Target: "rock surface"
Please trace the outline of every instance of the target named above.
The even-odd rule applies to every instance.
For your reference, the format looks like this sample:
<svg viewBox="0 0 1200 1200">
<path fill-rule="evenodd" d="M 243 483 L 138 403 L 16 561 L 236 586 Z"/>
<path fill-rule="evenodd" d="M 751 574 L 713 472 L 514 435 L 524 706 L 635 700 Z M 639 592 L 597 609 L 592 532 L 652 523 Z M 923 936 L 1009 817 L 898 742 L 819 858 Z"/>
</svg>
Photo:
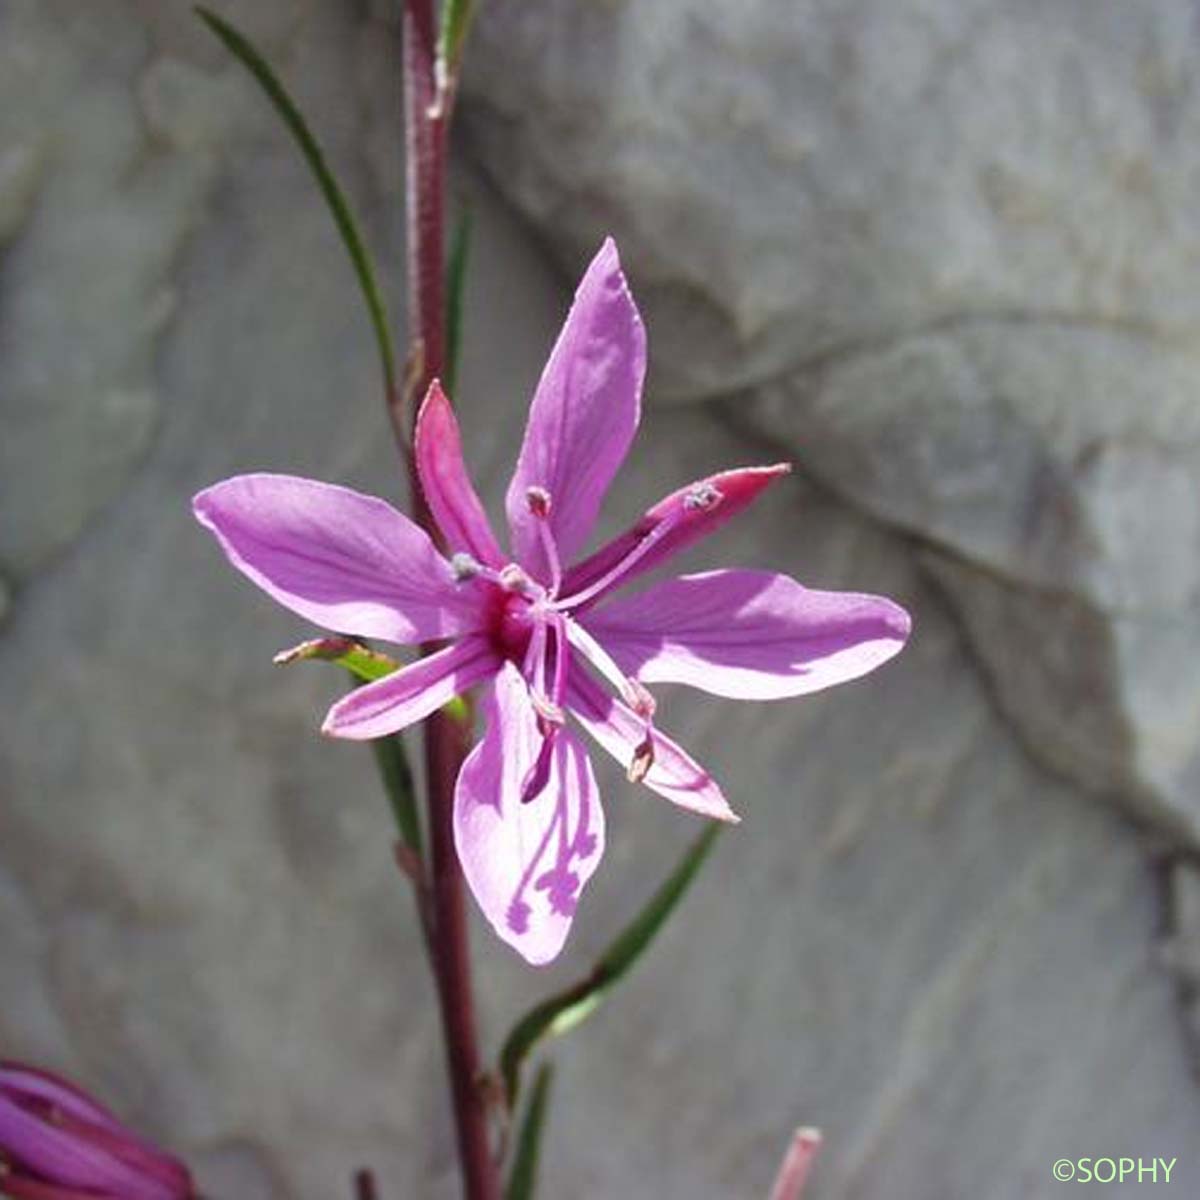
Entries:
<svg viewBox="0 0 1200 1200">
<path fill-rule="evenodd" d="M 138 1124 L 188 1155 L 212 1200 L 347 1196 L 350 1171 L 370 1162 L 386 1195 L 447 1200 L 457 1192 L 437 1033 L 411 911 L 391 866 L 388 823 L 365 752 L 314 736 L 338 682 L 320 666 L 273 671 L 268 656 L 308 631 L 229 572 L 186 511 L 193 490 L 233 471 L 268 467 L 400 494 L 366 323 L 326 214 L 268 109 L 181 4 L 0 0 L 0 57 L 27 67 L 0 70 L 0 401 L 2 405 L 0 573 L 16 582 L 0 637 L 0 1050 L 75 1074 Z M 1084 626 L 1175 604 L 1191 585 L 1188 565 L 1158 562 L 1135 580 L 1101 557 L 1071 564 L 1014 536 L 1020 509 L 962 511 L 940 501 L 935 460 L 921 476 L 852 496 L 876 521 L 800 481 L 788 481 L 695 561 L 778 566 L 815 584 L 887 591 L 917 614 L 913 646 L 875 679 L 802 702 L 757 707 L 663 693 L 664 722 L 713 767 L 744 816 L 651 960 L 589 1025 L 564 1046 L 544 1182 L 545 1196 L 763 1196 L 794 1124 L 821 1124 L 828 1138 L 813 1186 L 815 1200 L 1058 1197 L 1049 1166 L 1065 1154 L 1184 1155 L 1200 1124 L 1172 986 L 1154 954 L 1163 897 L 1136 830 L 1031 759 L 993 704 L 1021 705 L 980 680 L 968 613 L 992 623 L 987 598 L 959 598 L 982 579 L 1018 591 L 1003 606 L 1073 594 Z M 317 125 L 386 263 L 398 263 L 393 30 L 359 6 L 243 0 L 223 7 L 278 61 Z M 460 401 L 469 451 L 495 513 L 531 390 L 568 295 L 486 185 L 465 174 L 477 218 Z M 697 827 L 603 769 L 611 842 L 562 965 L 531 973 L 477 926 L 481 1009 L 491 1047 L 523 1006 L 582 972 Z M 763 453 L 712 412 L 654 409 L 606 518 L 616 526 L 674 484 Z M 667 300 L 692 294 L 620 210 L 541 212 L 575 266 L 593 220 L 613 223 L 631 266 L 643 259 L 652 350 L 666 373 L 684 344 Z M 1084 673 L 1076 707 L 1095 735 L 1071 727 L 1051 740 L 1082 761 L 1104 749 L 1129 779 L 1129 749 Z M 1096 456 L 1097 493 L 1127 478 L 1180 488 L 1126 449 Z M 551 25 L 582 54 L 623 6 L 586 6 L 587 27 L 551 5 Z M 830 434 L 811 465 L 877 436 L 868 420 L 850 435 Z M 715 101 L 664 76 L 662 102 L 689 108 Z M 477 42 L 481 84 L 498 84 L 491 24 Z M 610 146 L 637 141 L 657 117 L 627 96 L 632 126 Z M 941 546 L 936 588 L 907 534 Z M 533 10 L 496 0 L 486 20 L 534 22 Z M 88 399 L 110 393 L 139 394 L 142 415 Z M 588 87 L 626 95 L 594 62 Z M 1018 655 L 1036 635 L 1007 631 L 1004 646 Z M 496 153 L 516 151 L 515 133 L 495 130 Z M 742 286 L 781 289 L 778 270 Z M 737 86 L 736 59 L 713 82 Z M 640 48 L 626 17 L 624 54 Z"/>
<path fill-rule="evenodd" d="M 859 507 L 930 542 L 950 561 L 948 594 L 1022 739 L 1049 764 L 1193 844 L 1200 838 L 1200 665 L 1187 650 L 1200 636 L 1199 440 L 1200 216 L 1194 200 L 1200 150 L 1200 15 L 1191 0 L 1130 5 L 1121 0 L 1020 0 L 1002 5 L 954 0 L 751 1 L 675 0 L 654 6 L 501 0 L 487 6 L 473 48 L 467 110 L 476 150 L 502 189 L 572 264 L 605 228 L 619 229 L 654 331 L 657 394 L 680 399 L 719 398 L 737 421 L 786 445 L 807 470 Z"/>
</svg>

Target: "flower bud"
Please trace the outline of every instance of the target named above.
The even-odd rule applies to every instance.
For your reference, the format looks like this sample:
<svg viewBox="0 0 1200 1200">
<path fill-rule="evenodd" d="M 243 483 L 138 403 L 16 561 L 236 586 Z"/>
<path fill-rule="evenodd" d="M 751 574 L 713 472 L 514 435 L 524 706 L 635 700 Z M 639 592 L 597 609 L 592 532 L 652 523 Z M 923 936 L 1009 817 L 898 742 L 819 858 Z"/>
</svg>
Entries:
<svg viewBox="0 0 1200 1200">
<path fill-rule="evenodd" d="M 0 1062 L 0 1194 L 13 1200 L 165 1200 L 193 1200 L 196 1194 L 187 1168 L 122 1125 L 114 1115 L 72 1084 L 51 1074 L 15 1063 Z"/>
</svg>

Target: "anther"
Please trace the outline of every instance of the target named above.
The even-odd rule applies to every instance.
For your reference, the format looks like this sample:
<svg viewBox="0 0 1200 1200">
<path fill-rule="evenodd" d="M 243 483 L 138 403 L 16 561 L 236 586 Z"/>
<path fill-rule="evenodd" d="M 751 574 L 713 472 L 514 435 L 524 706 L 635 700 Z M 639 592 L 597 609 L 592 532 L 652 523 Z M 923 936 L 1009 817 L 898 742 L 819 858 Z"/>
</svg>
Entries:
<svg viewBox="0 0 1200 1200">
<path fill-rule="evenodd" d="M 638 716 L 648 720 L 654 716 L 656 709 L 656 702 L 653 696 L 641 682 L 631 677 L 626 677 L 623 690 L 626 703 L 631 707 Z"/>
<path fill-rule="evenodd" d="M 654 762 L 654 752 L 651 740 L 649 736 L 636 748 L 627 770 L 627 778 L 632 783 L 639 783 L 646 777 Z"/>
<path fill-rule="evenodd" d="M 712 483 L 701 483 L 690 490 L 685 497 L 683 503 L 685 508 L 694 511 L 711 509 L 721 502 L 723 495 Z"/>
<path fill-rule="evenodd" d="M 481 565 L 473 556 L 466 552 L 460 551 L 451 556 L 450 563 L 456 582 L 462 582 L 472 579 L 479 575 L 482 569 Z"/>
<path fill-rule="evenodd" d="M 530 690 L 530 696 L 531 702 L 538 716 L 551 725 L 560 726 L 565 725 L 565 713 L 562 707 L 536 690 Z"/>
<path fill-rule="evenodd" d="M 549 517 L 552 509 L 552 497 L 548 490 L 540 486 L 530 486 L 526 491 L 526 498 L 528 507 L 531 514 L 538 518 L 545 519 Z"/>
<path fill-rule="evenodd" d="M 521 567 L 514 563 L 509 563 L 499 572 L 499 582 L 506 591 L 527 594 L 530 589 L 530 582 L 529 578 Z"/>
</svg>

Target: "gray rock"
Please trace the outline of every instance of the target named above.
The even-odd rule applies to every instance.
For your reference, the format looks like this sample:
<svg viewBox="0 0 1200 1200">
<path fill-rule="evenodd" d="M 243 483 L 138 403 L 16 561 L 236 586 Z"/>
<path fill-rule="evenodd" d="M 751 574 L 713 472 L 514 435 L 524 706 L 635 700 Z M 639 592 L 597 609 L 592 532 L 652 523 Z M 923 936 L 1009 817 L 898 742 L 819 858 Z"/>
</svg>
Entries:
<svg viewBox="0 0 1200 1200">
<path fill-rule="evenodd" d="M 782 444 L 814 476 L 865 511 L 931 542 L 955 560 L 951 598 L 1023 739 L 1051 766 L 1123 799 L 1136 815 L 1194 843 L 1200 835 L 1200 664 L 1184 649 L 1200 636 L 1200 471 L 1196 393 L 1200 221 L 1192 192 L 1200 158 L 1200 19 L 1191 0 L 1132 6 L 1117 0 L 994 4 L 933 0 L 721 4 L 711 0 L 591 5 L 564 0 L 532 7 L 500 0 L 482 14 L 466 87 L 474 149 L 504 191 L 573 265 L 603 229 L 616 232 L 633 266 L 655 340 L 656 396 L 722 399 L 733 420 Z M 1077 696 L 1083 678 L 1088 700 L 1065 711 L 1050 699 Z"/>
<path fill-rule="evenodd" d="M 97 354 L 105 379 L 140 381 L 154 416 L 141 442 L 122 426 L 122 453 L 88 469 L 105 487 L 71 493 L 71 523 L 42 513 L 75 480 L 31 473 L 4 485 L 5 563 L 23 576 L 0 636 L 0 1045 L 82 1079 L 136 1124 L 186 1154 L 211 1197 L 347 1196 L 351 1170 L 371 1163 L 386 1195 L 448 1200 L 457 1191 L 436 1024 L 410 904 L 391 864 L 389 823 L 364 749 L 320 741 L 315 728 L 341 684 L 321 665 L 274 670 L 268 656 L 309 631 L 230 572 L 186 510 L 193 490 L 239 469 L 285 469 L 402 496 L 367 326 L 326 213 L 267 108 L 182 5 L 44 2 L 0 9 L 0 55 L 27 44 L 109 102 L 54 158 L 35 150 L 70 117 L 35 88 L 0 109 L 34 157 L 13 169 L 0 312 L 20 312 L 37 263 L 46 330 L 78 311 L 79 354 Z M 1186 1067 L 1170 979 L 1155 967 L 1158 885 L 1135 832 L 1030 761 L 993 708 L 951 611 L 914 562 L 909 543 L 795 479 L 691 561 L 776 566 L 815 584 L 888 591 L 915 611 L 918 631 L 906 655 L 871 680 L 802 702 L 753 707 L 663 691 L 663 721 L 719 774 L 743 817 L 653 955 L 591 1023 L 555 1052 L 561 1068 L 547 1151 L 545 1195 L 763 1196 L 794 1124 L 819 1123 L 828 1135 L 813 1194 L 885 1200 L 1059 1196 L 1049 1164 L 1077 1148 L 1175 1156 L 1196 1141 L 1200 1104 Z M 225 7 L 282 64 L 348 184 L 395 290 L 398 192 L 393 31 L 350 5 L 245 2 Z M 477 219 L 460 402 L 467 448 L 496 514 L 526 405 L 568 297 L 488 188 L 466 174 Z M 532 973 L 475 923 L 480 1006 L 490 1050 L 523 1007 L 581 974 L 698 828 L 601 765 L 611 843 L 562 964 Z M 605 516 L 611 531 L 672 485 L 760 452 L 703 412 L 654 412 Z M 181 182 L 140 202 L 123 194 L 112 139 L 132 126 L 131 139 Z M 41 333 L 29 410 L 5 407 L 6 430 L 29 430 L 58 403 L 58 344 Z M 76 240 L 53 199 L 64 178 L 105 215 L 106 239 Z M 78 408 L 61 410 L 63 463 L 99 441 Z M 67 286 L 108 264 L 123 302 L 100 305 Z M 988 563 L 1023 559 L 999 523 Z M 1151 606 L 1183 585 L 1165 570 L 1139 602 Z M 150 245 L 136 268 L 121 259 L 143 230 Z M 146 323 L 164 291 L 176 297 L 168 320 Z"/>
<path fill-rule="evenodd" d="M 1179 998 L 1197 1061 L 1200 1062 L 1200 874 L 1194 861 L 1179 861 L 1170 868 L 1171 931 L 1163 947 L 1163 956 L 1168 966 L 1176 972 L 1179 982 Z"/>
</svg>

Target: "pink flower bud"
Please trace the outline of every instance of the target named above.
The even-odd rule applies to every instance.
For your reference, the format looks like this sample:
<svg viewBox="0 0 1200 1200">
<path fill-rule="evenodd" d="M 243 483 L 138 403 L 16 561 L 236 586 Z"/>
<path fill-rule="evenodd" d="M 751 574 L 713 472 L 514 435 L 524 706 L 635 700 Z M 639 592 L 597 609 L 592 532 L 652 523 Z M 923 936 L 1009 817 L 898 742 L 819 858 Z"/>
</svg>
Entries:
<svg viewBox="0 0 1200 1200">
<path fill-rule="evenodd" d="M 18 1200 L 191 1200 L 196 1196 L 188 1169 L 122 1125 L 114 1115 L 72 1084 L 48 1073 L 15 1063 L 0 1062 L 0 1194 Z"/>
</svg>

